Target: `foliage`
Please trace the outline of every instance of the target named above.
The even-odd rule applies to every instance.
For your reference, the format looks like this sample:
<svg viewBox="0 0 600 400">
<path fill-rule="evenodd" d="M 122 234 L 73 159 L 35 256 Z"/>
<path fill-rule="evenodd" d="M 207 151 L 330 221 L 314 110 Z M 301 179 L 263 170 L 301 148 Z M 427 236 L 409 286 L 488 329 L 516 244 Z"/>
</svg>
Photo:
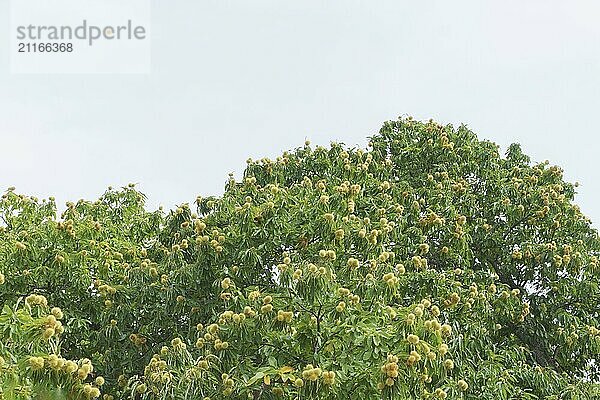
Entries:
<svg viewBox="0 0 600 400">
<path fill-rule="evenodd" d="M 0 391 L 0 398 L 7 399 L 35 398 L 46 399 L 62 398 L 83 399 L 98 397 L 104 381 L 103 377 L 97 377 L 93 383 L 89 379 L 94 370 L 90 360 L 84 359 L 76 361 L 63 358 L 60 353 L 59 336 L 65 331 L 61 321 L 64 315 L 59 307 L 48 308 L 47 299 L 41 295 L 31 295 L 26 297 L 24 302 L 18 300 L 13 309 L 6 304 L 0 314 L 0 327 L 2 334 L 2 345 L 0 349 L 0 368 L 2 376 Z"/>
<path fill-rule="evenodd" d="M 183 204 L 171 212 L 145 210 L 145 197 L 132 186 L 108 191 L 96 201 L 69 203 L 59 219 L 53 199 L 40 201 L 8 190 L 0 201 L 0 300 L 4 306 L 0 321 L 3 335 L 1 385 L 7 398 L 42 398 L 52 391 L 54 398 L 94 397 L 100 385 L 105 399 L 277 398 L 320 399 L 422 398 L 475 399 L 589 399 L 600 397 L 599 236 L 574 203 L 575 186 L 563 180 L 561 169 L 546 163 L 532 164 L 516 144 L 502 158 L 495 144 L 479 140 L 469 129 L 402 119 L 384 124 L 365 150 L 333 143 L 329 148 L 304 146 L 275 159 L 249 160 L 242 181 L 228 180 L 223 197 L 197 198 L 194 205 Z M 63 335 L 47 322 L 57 310 L 65 313 Z M 50 363 L 63 358 L 77 360 L 77 371 Z M 42 357 L 43 367 L 32 366 L 30 357 Z M 16 384 L 31 395 L 16 393 Z"/>
</svg>

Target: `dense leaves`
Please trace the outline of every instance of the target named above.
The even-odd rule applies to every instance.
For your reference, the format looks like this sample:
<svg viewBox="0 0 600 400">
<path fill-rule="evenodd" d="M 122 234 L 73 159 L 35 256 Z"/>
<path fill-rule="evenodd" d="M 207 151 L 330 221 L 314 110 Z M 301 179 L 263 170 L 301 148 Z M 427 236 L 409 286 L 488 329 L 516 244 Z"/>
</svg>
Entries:
<svg viewBox="0 0 600 400">
<path fill-rule="evenodd" d="M 546 163 L 532 164 L 516 144 L 501 158 L 496 144 L 479 141 L 469 129 L 403 119 L 385 123 L 364 150 L 333 143 L 329 148 L 304 146 L 272 160 L 249 161 L 241 181 L 229 178 L 222 198 L 201 198 L 168 212 L 145 210 L 143 195 L 132 186 L 109 191 L 96 201 L 69 203 L 60 216 L 52 199 L 40 201 L 9 189 L 0 201 L 0 301 L 4 306 L 0 321 L 3 336 L 0 383 L 6 398 L 95 398 L 100 390 L 105 399 L 279 398 L 318 399 L 422 398 L 493 399 L 591 399 L 600 397 L 599 265 L 600 241 L 596 232 L 574 203 L 575 185 L 563 181 L 561 169 Z"/>
</svg>

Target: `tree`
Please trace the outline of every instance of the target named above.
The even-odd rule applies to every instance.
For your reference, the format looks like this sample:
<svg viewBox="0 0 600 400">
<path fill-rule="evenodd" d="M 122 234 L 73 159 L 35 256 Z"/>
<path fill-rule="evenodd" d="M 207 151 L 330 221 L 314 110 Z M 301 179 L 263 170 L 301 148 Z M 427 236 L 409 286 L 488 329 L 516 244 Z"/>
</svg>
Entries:
<svg viewBox="0 0 600 400">
<path fill-rule="evenodd" d="M 222 197 L 197 198 L 194 205 L 183 204 L 170 212 L 145 210 L 145 197 L 131 185 L 118 190 L 110 188 L 98 201 L 69 203 L 58 219 L 54 199 L 40 200 L 8 190 L 0 202 L 0 300 L 4 306 L 0 321 L 2 334 L 0 383 L 6 398 L 29 398 L 14 393 L 17 385 L 32 398 L 94 398 L 100 390 L 105 399 L 287 398 L 310 399 L 517 399 L 591 399 L 600 397 L 599 263 L 600 241 L 597 232 L 573 202 L 576 186 L 563 180 L 561 169 L 546 162 L 534 165 L 516 144 L 502 158 L 495 144 L 479 140 L 470 129 L 408 119 L 386 122 L 366 150 L 333 143 L 329 148 L 304 146 L 275 159 L 249 160 L 241 182 L 230 176 Z"/>
</svg>

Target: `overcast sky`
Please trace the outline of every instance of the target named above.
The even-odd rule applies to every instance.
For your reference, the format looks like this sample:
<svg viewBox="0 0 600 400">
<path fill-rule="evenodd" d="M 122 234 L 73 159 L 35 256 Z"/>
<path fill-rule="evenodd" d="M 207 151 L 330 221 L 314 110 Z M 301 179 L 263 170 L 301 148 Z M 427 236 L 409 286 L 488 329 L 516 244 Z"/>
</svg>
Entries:
<svg viewBox="0 0 600 400">
<path fill-rule="evenodd" d="M 150 75 L 11 75 L 8 66 L 8 3 L 0 1 L 0 189 L 14 185 L 21 192 L 42 197 L 53 195 L 60 201 L 96 198 L 109 185 L 119 186 L 135 181 L 148 196 L 150 207 L 193 201 L 198 194 L 221 194 L 228 172 L 240 175 L 248 157 L 275 157 L 283 151 L 301 145 L 306 138 L 319 145 L 333 141 L 364 145 L 366 136 L 377 132 L 382 122 L 403 115 L 467 125 L 482 137 L 506 146 L 516 140 L 535 161 L 548 160 L 563 167 L 569 180 L 582 182 L 577 201 L 596 224 L 600 221 L 599 130 L 596 123 L 600 106 L 600 2 L 532 0 L 464 1 L 225 1 L 153 1 L 152 6 L 152 62 Z"/>
</svg>

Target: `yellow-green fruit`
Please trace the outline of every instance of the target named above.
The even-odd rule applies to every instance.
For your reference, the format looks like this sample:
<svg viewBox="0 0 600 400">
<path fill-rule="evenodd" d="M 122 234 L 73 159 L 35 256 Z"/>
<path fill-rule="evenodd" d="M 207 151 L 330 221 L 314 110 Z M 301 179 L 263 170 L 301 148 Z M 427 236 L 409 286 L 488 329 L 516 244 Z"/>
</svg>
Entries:
<svg viewBox="0 0 600 400">
<path fill-rule="evenodd" d="M 74 361 L 68 360 L 70 361 L 66 361 L 64 367 L 65 371 L 70 374 L 75 372 L 78 368 L 76 363 Z"/>
<path fill-rule="evenodd" d="M 79 368 L 77 371 L 77 377 L 81 380 L 85 380 L 90 372 L 83 368 Z"/>
<path fill-rule="evenodd" d="M 334 371 L 324 371 L 323 374 L 323 378 L 324 384 L 329 385 L 333 385 L 335 382 L 335 377 L 336 375 Z"/>
<path fill-rule="evenodd" d="M 418 336 L 413 334 L 409 334 L 407 338 L 408 342 L 413 345 L 417 345 L 419 342 L 419 338 Z"/>
<path fill-rule="evenodd" d="M 272 304 L 266 304 L 261 307 L 261 312 L 264 313 L 270 313 L 273 309 L 273 308 Z"/>
<path fill-rule="evenodd" d="M 446 354 L 448 352 L 448 348 L 447 344 L 441 344 L 439 348 L 439 351 L 442 356 Z"/>
<path fill-rule="evenodd" d="M 452 331 L 451 325 L 445 324 L 441 326 L 441 330 L 442 334 L 446 335 L 450 335 Z"/>
<path fill-rule="evenodd" d="M 52 315 L 57 319 L 59 320 L 63 318 L 64 316 L 62 310 L 58 307 L 53 307 L 51 310 Z"/>
<path fill-rule="evenodd" d="M 52 328 L 46 328 L 43 333 L 43 337 L 46 339 L 50 339 L 54 334 L 55 336 L 56 331 Z"/>
<path fill-rule="evenodd" d="M 444 361 L 444 365 L 446 369 L 450 370 L 454 368 L 454 364 L 453 360 L 449 359 L 448 359 Z"/>
<path fill-rule="evenodd" d="M 39 370 L 43 369 L 44 365 L 44 358 L 40 357 L 30 357 L 29 360 L 29 364 L 32 370 L 36 371 Z"/>
<path fill-rule="evenodd" d="M 230 278 L 224 278 L 221 282 L 221 288 L 225 290 L 229 289 L 231 285 L 231 281 Z"/>
</svg>

